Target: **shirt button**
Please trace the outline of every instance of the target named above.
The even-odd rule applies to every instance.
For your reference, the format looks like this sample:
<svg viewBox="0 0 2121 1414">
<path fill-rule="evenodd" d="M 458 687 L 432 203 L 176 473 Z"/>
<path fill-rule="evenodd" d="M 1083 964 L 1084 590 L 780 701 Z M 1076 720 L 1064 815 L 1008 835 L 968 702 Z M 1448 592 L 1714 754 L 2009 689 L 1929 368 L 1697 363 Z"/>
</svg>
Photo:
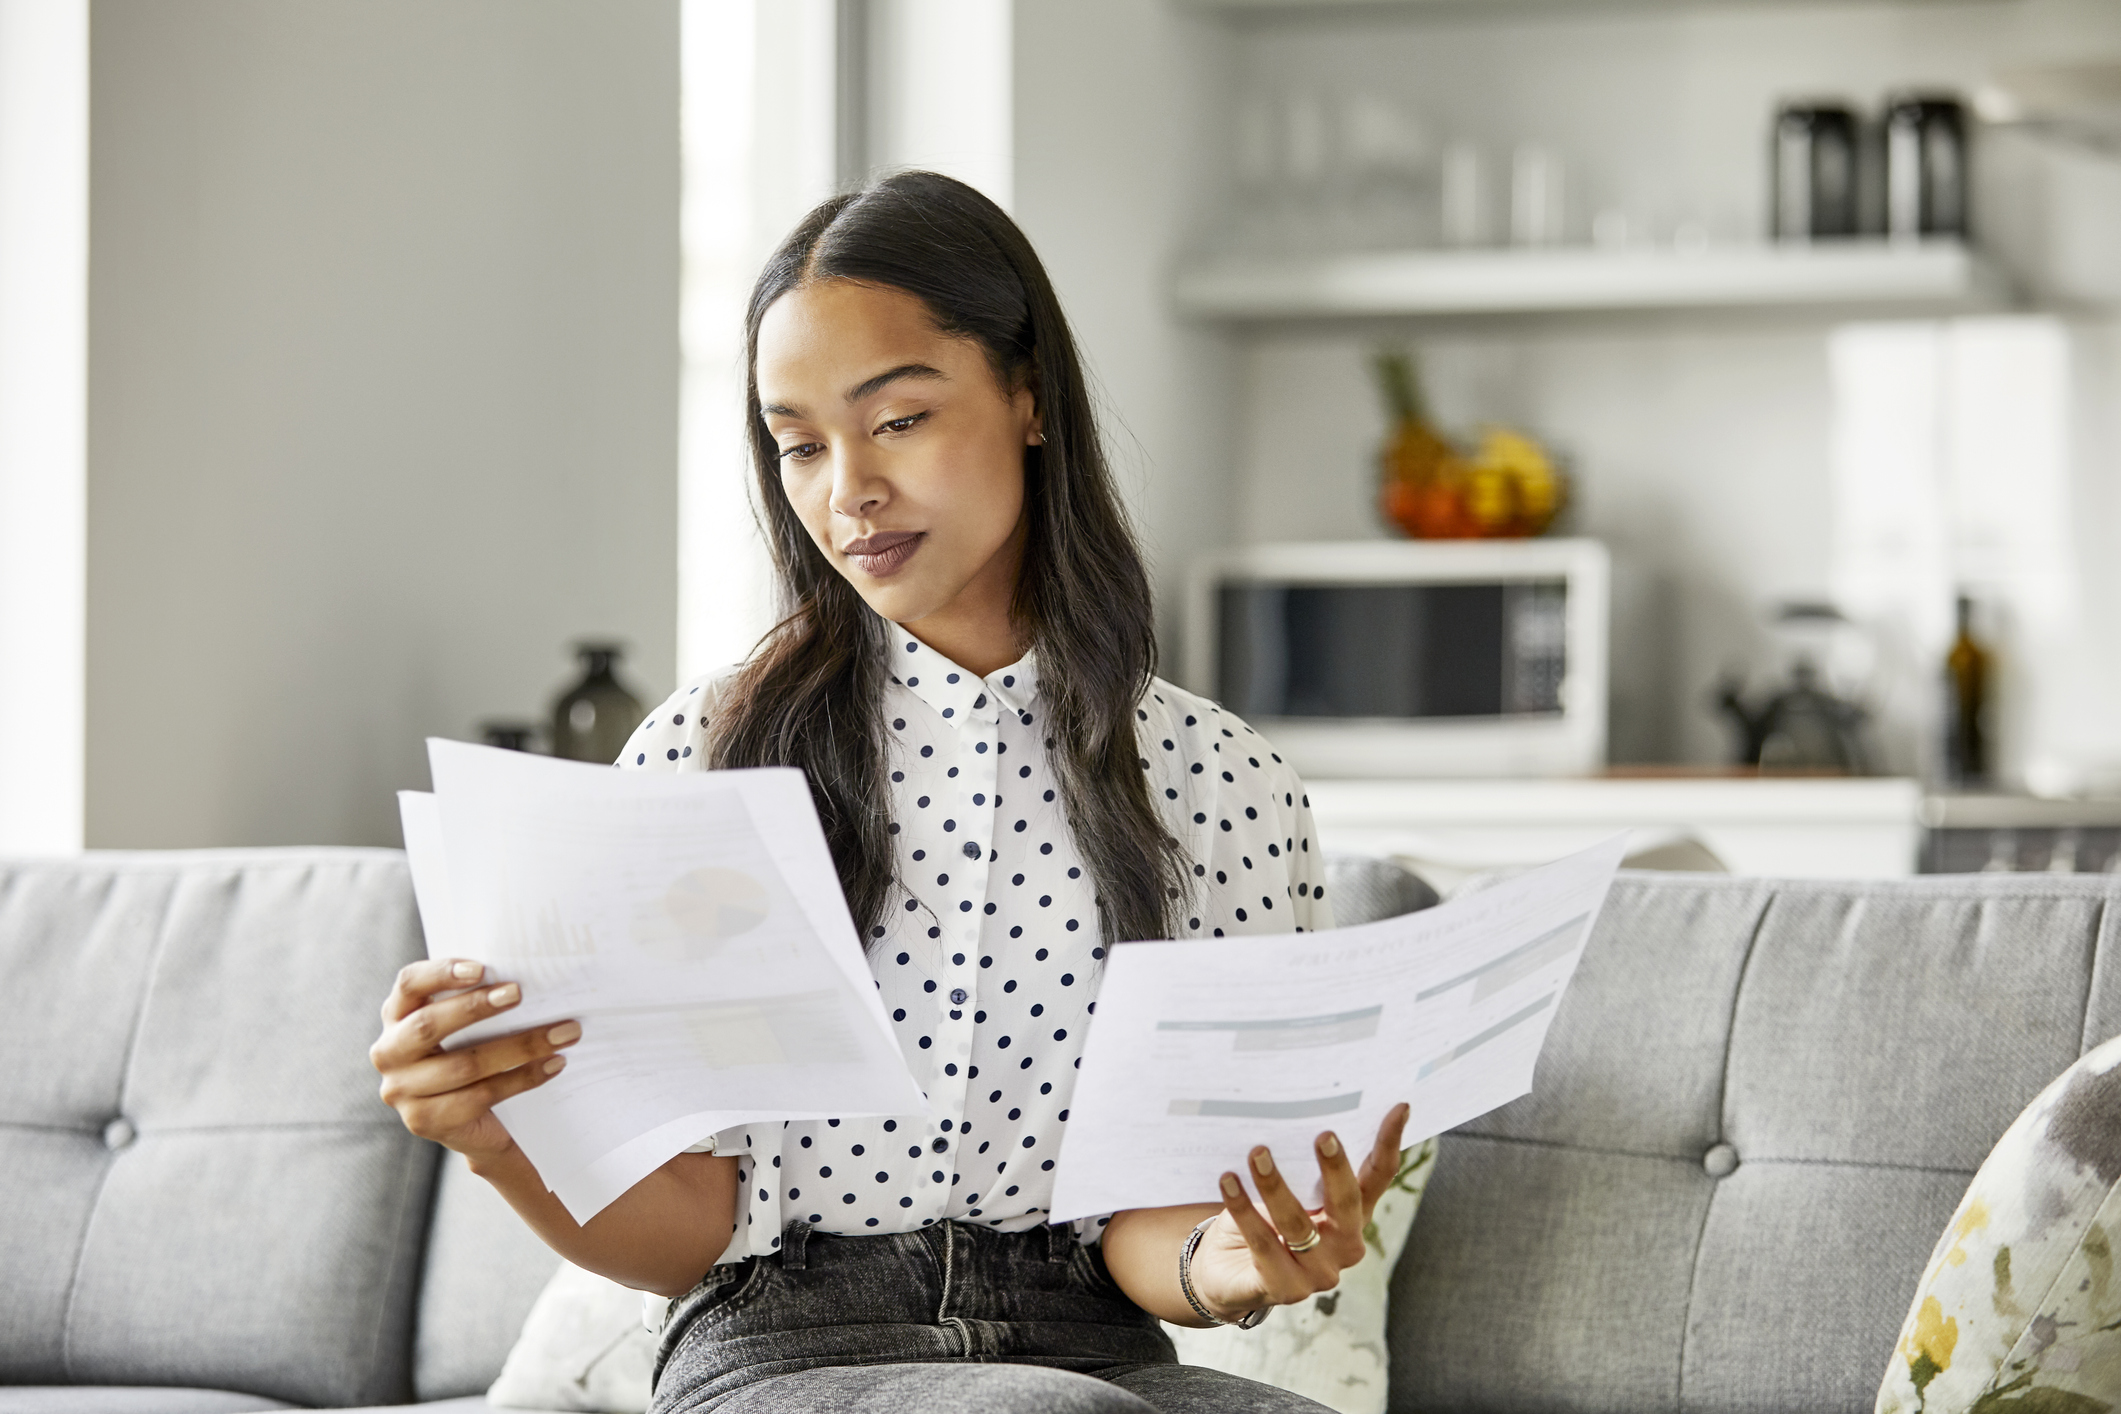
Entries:
<svg viewBox="0 0 2121 1414">
<path fill-rule="evenodd" d="M 948 1141 L 943 1138 L 939 1137 L 934 1139 L 931 1146 L 933 1151 L 939 1154 L 945 1152 L 948 1147 Z"/>
<path fill-rule="evenodd" d="M 949 994 L 952 1005 L 963 1006 L 967 1001 L 970 995 L 965 988 L 956 988 Z"/>
<path fill-rule="evenodd" d="M 978 858 L 981 852 L 981 847 L 976 842 L 968 841 L 963 846 L 963 854 L 969 858 Z"/>
</svg>

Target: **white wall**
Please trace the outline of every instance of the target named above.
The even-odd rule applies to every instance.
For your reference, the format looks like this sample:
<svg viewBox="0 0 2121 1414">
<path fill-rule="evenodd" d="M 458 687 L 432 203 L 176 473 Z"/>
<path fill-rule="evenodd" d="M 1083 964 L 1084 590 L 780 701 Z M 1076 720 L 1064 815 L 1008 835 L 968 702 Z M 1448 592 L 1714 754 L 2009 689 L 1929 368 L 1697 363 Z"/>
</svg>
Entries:
<svg viewBox="0 0 2121 1414">
<path fill-rule="evenodd" d="M 913 166 L 941 172 L 971 184 L 1006 209 L 1013 208 L 1015 156 L 1013 137 L 1013 12 L 1009 0 L 865 0 L 867 49 L 865 158 L 871 170 Z"/>
<path fill-rule="evenodd" d="M 578 634 L 618 634 L 634 642 L 632 682 L 652 699 L 673 685 L 676 524 L 678 41 L 676 0 L 187 0 L 97 0 L 94 6 L 88 612 L 88 841 L 100 846 L 397 841 L 393 788 L 424 784 L 423 735 L 469 735 L 481 717 L 540 713 L 571 668 L 566 644 Z"/>
<path fill-rule="evenodd" d="M 82 845 L 85 546 L 85 435 L 88 136 L 88 0 L 0 0 L 0 853 L 49 853 L 76 850 Z"/>
<path fill-rule="evenodd" d="M 1343 7 L 1232 19 L 1237 61 L 1226 80 L 1237 94 L 1242 128 L 1260 104 L 1318 106 L 1330 133 L 1345 107 L 1362 98 L 1389 101 L 1436 146 L 1469 144 L 1498 178 L 1513 146 L 1531 141 L 1554 151 L 1565 161 L 1569 238 L 1588 239 L 1593 214 L 1608 207 L 1630 215 L 1633 229 L 1667 239 L 1681 222 L 1695 222 L 1710 239 L 1756 239 L 1766 227 L 1768 125 L 1777 100 L 1840 96 L 1874 113 L 1887 91 L 1907 87 L 1969 91 L 2001 65 L 2107 57 L 2121 50 L 2121 9 L 2104 0 L 1778 0 L 1746 5 L 1636 4 L 1566 13 L 1527 6 L 1455 6 L 1437 15 L 1416 6 Z M 2022 190 L 2017 203 L 1988 202 L 1976 213 L 1990 237 L 2030 223 L 2105 248 L 2075 219 L 2057 226 L 2015 206 L 2069 200 L 2062 193 Z M 2109 248 L 2104 280 L 2117 274 Z"/>
<path fill-rule="evenodd" d="M 1158 584 L 1166 675 L 1178 671 L 1178 589 L 1184 565 L 1200 549 L 1226 543 L 1235 526 L 1232 415 L 1239 384 L 1230 341 L 1218 331 L 1180 325 L 1166 298 L 1169 268 L 1221 201 L 1226 161 L 1217 138 L 1229 106 L 1230 37 L 1215 21 L 1162 0 L 1074 0 L 1066 5 L 1019 0 L 1015 8 L 1015 215 L 1042 256 L 1074 328 L 1092 380 L 1104 399 L 1106 437 L 1124 490 L 1138 520 Z"/>
<path fill-rule="evenodd" d="M 1705 704 L 1715 676 L 1726 664 L 1741 668 L 1765 645 L 1757 611 L 1765 598 L 1818 596 L 1826 581 L 1829 549 L 1821 513 L 1831 495 L 1825 453 L 1829 432 L 1824 346 L 1816 330 L 1602 329 L 1596 325 L 1534 336 L 1522 332 L 1429 334 L 1417 341 L 1436 415 L 1452 428 L 1493 420 L 1536 429 L 1568 457 L 1575 485 L 1568 527 L 1607 541 L 1616 559 L 1611 755 L 1622 760 L 1718 760 L 1726 742 Z M 1383 538 L 1373 510 L 1375 454 L 1385 427 L 1366 360 L 1379 330 L 1366 337 L 1281 335 L 1253 343 L 1242 364 L 1242 447 L 1235 476 L 1241 495 L 1240 541 Z"/>
</svg>

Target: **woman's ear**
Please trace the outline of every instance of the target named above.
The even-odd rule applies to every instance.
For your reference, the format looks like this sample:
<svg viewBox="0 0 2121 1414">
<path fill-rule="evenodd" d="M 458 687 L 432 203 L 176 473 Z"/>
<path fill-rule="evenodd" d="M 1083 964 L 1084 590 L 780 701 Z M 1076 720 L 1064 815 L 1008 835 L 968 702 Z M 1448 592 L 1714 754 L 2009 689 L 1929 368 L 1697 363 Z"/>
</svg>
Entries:
<svg viewBox="0 0 2121 1414">
<path fill-rule="evenodd" d="M 1043 446 L 1042 424 L 1043 410 L 1039 393 L 1040 383 L 1036 363 L 1026 367 L 1020 378 L 1012 401 L 1024 408 L 1027 403 L 1028 418 L 1025 430 L 1025 446 Z"/>
</svg>

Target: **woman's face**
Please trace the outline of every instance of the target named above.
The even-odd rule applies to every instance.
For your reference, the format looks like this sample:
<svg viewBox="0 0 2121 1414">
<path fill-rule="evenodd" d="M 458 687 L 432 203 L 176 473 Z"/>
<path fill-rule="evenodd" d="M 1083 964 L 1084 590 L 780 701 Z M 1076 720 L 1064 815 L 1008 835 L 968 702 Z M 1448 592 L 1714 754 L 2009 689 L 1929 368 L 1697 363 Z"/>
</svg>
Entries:
<svg viewBox="0 0 2121 1414">
<path fill-rule="evenodd" d="M 940 649 L 944 639 L 1005 634 L 1025 537 L 1024 448 L 1040 440 L 1034 394 L 1002 387 L 977 342 L 941 334 L 923 302 L 901 291 L 839 279 L 801 286 L 775 301 L 760 323 L 755 373 L 763 415 L 778 449 L 781 487 L 819 549 L 879 615 L 912 629 Z"/>
</svg>

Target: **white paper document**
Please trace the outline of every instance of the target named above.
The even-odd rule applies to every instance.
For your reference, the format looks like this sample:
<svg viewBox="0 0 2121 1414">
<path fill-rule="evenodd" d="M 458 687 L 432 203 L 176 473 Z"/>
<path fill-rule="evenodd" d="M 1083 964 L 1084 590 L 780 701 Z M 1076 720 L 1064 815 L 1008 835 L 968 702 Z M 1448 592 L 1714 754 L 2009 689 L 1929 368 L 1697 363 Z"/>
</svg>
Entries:
<svg viewBox="0 0 2121 1414">
<path fill-rule="evenodd" d="M 1317 1203 L 1319 1176 L 1312 1141 L 1332 1128 L 1358 1164 L 1392 1106 L 1407 1101 L 1409 1141 L 1453 1128 L 1529 1091 L 1543 1041 L 1623 855 L 1624 836 L 1471 895 L 1410 915 L 1319 933 L 1122 944 L 1108 958 L 1056 1169 L 1051 1218 L 1058 1221 L 1130 1209 L 1217 1201 L 1221 1173 L 1249 1174 L 1246 1155 L 1265 1143 L 1295 1194 Z"/>
<path fill-rule="evenodd" d="M 923 1114 L 927 1107 L 887 1021 L 801 773 L 790 769 L 644 774 L 448 741 L 429 741 L 434 794 L 400 794 L 406 846 L 430 956 L 470 957 L 488 965 L 482 986 L 519 981 L 523 1002 L 450 1038 L 450 1049 L 573 1017 L 584 1027 L 563 1071 L 540 1087 L 502 1102 L 495 1112 L 576 1221 L 585 1221 L 679 1151 L 732 1124 L 843 1116 Z"/>
</svg>

